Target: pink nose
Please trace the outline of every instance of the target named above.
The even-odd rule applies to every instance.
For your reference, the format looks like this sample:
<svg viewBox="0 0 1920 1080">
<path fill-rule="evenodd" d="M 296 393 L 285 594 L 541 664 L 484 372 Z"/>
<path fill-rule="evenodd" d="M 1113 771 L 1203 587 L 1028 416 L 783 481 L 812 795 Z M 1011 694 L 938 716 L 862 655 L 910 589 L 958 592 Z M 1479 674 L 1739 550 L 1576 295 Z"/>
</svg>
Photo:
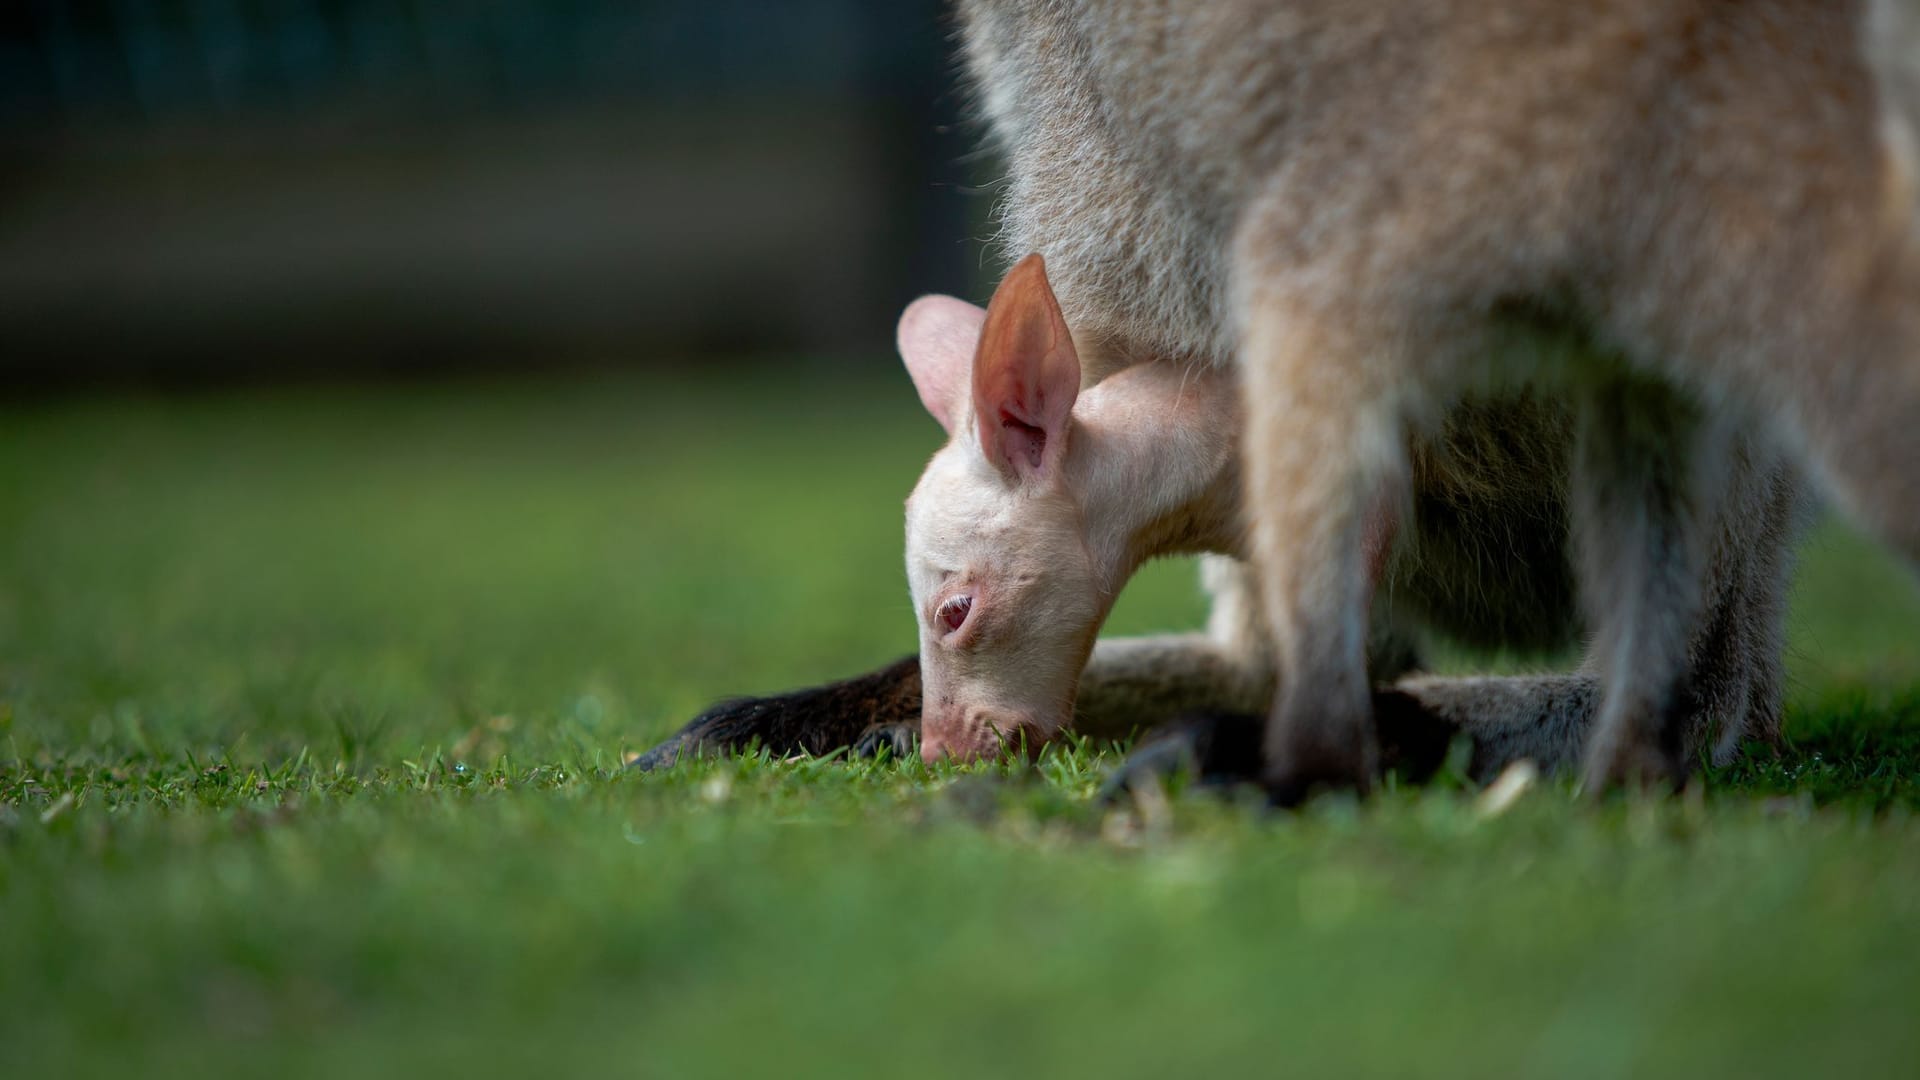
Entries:
<svg viewBox="0 0 1920 1080">
<path fill-rule="evenodd" d="M 973 711 L 957 722 L 936 722 L 924 720 L 920 747 L 923 760 L 930 764 L 947 757 L 962 763 L 997 756 L 1011 745 L 1028 744 L 1029 750 L 1037 749 L 1039 741 L 1034 734 L 1038 729 L 1032 724 L 1011 718 L 992 717 L 983 711 Z"/>
<path fill-rule="evenodd" d="M 938 762 L 947 755 L 947 746 L 944 739 L 923 732 L 920 744 L 920 754 L 924 763 L 931 764 Z"/>
<path fill-rule="evenodd" d="M 948 757 L 962 763 L 988 756 L 997 750 L 998 742 L 988 730 L 986 740 L 968 738 L 965 734 L 952 738 L 939 734 L 923 734 L 920 748 L 923 761 L 932 764 Z"/>
</svg>

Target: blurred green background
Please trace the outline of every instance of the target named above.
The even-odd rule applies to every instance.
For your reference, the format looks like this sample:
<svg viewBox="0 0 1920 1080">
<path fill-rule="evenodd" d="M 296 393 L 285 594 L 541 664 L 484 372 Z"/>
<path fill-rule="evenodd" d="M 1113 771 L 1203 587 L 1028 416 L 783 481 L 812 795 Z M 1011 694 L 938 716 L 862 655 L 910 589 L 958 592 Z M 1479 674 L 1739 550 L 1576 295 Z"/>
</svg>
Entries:
<svg viewBox="0 0 1920 1080">
<path fill-rule="evenodd" d="M 1112 814 L 1091 799 L 1116 749 L 1058 746 L 1034 768 L 740 759 L 627 776 L 620 764 L 719 696 L 785 689 L 870 668 L 914 647 L 901 566 L 901 501 L 939 439 L 888 349 L 898 307 L 925 290 L 983 296 L 990 160 L 973 158 L 935 3 L 294 0 L 34 1 L 0 9 L 0 1075 L 399 1075 L 419 1072 L 866 1075 L 1267 1073 L 1603 1076 L 1910 1072 L 1920 979 L 1920 594 L 1875 548 L 1830 521 L 1809 539 L 1793 607 L 1790 747 L 1710 772 L 1686 799 L 1587 806 L 1556 781 L 1488 817 L 1457 778 L 1277 819 L 1237 801 L 1179 794 L 1164 813 Z M 1188 628 L 1203 616 L 1190 564 L 1150 566 L 1122 598 L 1115 633 Z"/>
</svg>

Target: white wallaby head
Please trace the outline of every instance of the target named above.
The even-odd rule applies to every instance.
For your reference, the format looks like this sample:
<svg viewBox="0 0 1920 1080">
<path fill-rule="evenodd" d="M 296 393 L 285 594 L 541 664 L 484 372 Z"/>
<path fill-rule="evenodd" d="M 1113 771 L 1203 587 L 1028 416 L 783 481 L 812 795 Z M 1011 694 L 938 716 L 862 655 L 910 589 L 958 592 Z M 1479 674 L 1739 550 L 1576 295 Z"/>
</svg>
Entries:
<svg viewBox="0 0 1920 1080">
<path fill-rule="evenodd" d="M 1081 394 L 1081 362 L 1039 255 L 1029 255 L 1008 273 L 985 311 L 952 297 L 924 297 L 909 307 L 900 321 L 898 346 L 923 403 L 951 438 L 933 458 L 907 504 L 907 571 L 920 634 L 923 690 L 922 754 L 925 759 L 990 757 L 1009 745 L 1036 749 L 1070 722 L 1078 678 L 1119 587 L 1143 558 L 1191 543 L 1180 516 L 1232 486 L 1219 484 L 1235 430 L 1228 394 L 1215 393 L 1218 377 L 1201 377 L 1191 389 L 1171 366 L 1135 377 L 1132 368 Z"/>
</svg>

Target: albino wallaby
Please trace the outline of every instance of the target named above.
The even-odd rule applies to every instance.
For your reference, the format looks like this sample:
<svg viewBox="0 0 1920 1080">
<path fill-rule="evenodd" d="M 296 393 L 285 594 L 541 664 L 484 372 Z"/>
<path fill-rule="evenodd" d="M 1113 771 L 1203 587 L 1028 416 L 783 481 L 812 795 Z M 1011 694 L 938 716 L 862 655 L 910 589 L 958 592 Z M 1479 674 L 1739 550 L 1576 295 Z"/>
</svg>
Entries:
<svg viewBox="0 0 1920 1080">
<path fill-rule="evenodd" d="M 1319 784 L 1365 787 L 1377 764 L 1366 656 L 1375 563 L 1418 496 L 1409 442 L 1431 442 L 1465 394 L 1539 385 L 1572 414 L 1568 518 L 1600 704 L 1585 764 L 1590 786 L 1682 779 L 1690 643 L 1715 624 L 1713 564 L 1753 485 L 1767 487 L 1766 447 L 1778 442 L 1808 464 L 1841 506 L 1911 561 L 1920 558 L 1920 234 L 1916 188 L 1915 5 L 1894 0 L 1596 0 L 1227 0 L 1192 6 L 1137 0 L 960 0 L 966 59 L 1010 168 L 1004 238 L 1009 251 L 1046 254 L 1061 308 L 1043 330 L 1024 322 L 1005 341 L 1057 348 L 1063 324 L 1100 367 L 1156 358 L 1239 373 L 1243 411 L 1244 517 L 1279 685 L 1265 736 L 1263 780 L 1277 801 L 1294 802 Z M 1068 467 L 1037 433 L 1064 417 L 1062 363 L 1047 359 L 1029 384 L 999 374 L 983 389 L 1014 406 L 982 414 L 986 455 L 1012 484 Z M 976 594 L 969 609 L 919 568 L 924 635 L 1002 632 Z M 944 745 L 974 748 L 963 706 L 928 696 L 927 715 L 960 728 Z M 1043 582 L 1020 583 L 1035 604 L 1067 604 Z M 990 717 L 992 724 L 1046 723 L 1044 711 Z M 1745 560 L 1748 536 L 1733 532 L 1730 559 Z M 1064 659 L 1036 658 L 1052 680 Z"/>
<path fill-rule="evenodd" d="M 1072 720 L 1078 732 L 1113 736 L 1195 710 L 1208 716 L 1159 733 L 1211 773 L 1258 774 L 1258 730 L 1215 731 L 1227 718 L 1264 709 L 1274 693 L 1272 654 L 1244 564 L 1223 554 L 1204 563 L 1215 606 L 1207 633 L 1092 642 L 1122 584 L 1146 558 L 1181 551 L 1239 552 L 1238 404 L 1230 373 L 1152 362 L 1109 373 L 1082 366 L 1036 256 L 1009 273 L 987 311 L 945 296 L 918 300 L 900 320 L 899 349 L 924 403 L 953 437 L 931 462 L 908 505 L 907 562 L 923 633 L 922 655 L 852 681 L 764 700 L 722 703 L 638 763 L 651 768 L 691 749 L 736 747 L 750 740 L 783 752 L 886 742 L 900 752 L 924 710 L 925 756 L 991 754 L 1012 737 L 1039 745 Z M 1567 548 L 1564 484 L 1572 438 L 1563 410 L 1524 394 L 1456 408 L 1438 440 L 1413 447 L 1415 501 L 1409 527 L 1377 571 L 1373 677 L 1386 681 L 1413 667 L 1409 639 L 1428 629 L 1471 643 L 1550 649 L 1572 644 L 1580 623 Z M 1744 736 L 1776 737 L 1780 703 L 1780 633 L 1786 569 L 1797 505 L 1788 473 L 1762 458 L 1741 456 L 1716 519 L 1706 618 L 1689 636 L 1685 747 L 1690 754 L 1718 732 L 1716 755 L 1725 758 Z M 1597 695 L 1592 674 L 1469 679 L 1415 677 L 1374 695 L 1380 738 L 1400 765 L 1415 773 L 1435 765 L 1453 731 L 1472 737 L 1474 775 L 1487 775 L 1520 756 L 1561 767 L 1577 757 Z M 990 441 L 994 419 L 1029 416 L 1020 444 Z M 1158 768 L 1169 756 L 1156 749 L 1128 767 Z"/>
</svg>

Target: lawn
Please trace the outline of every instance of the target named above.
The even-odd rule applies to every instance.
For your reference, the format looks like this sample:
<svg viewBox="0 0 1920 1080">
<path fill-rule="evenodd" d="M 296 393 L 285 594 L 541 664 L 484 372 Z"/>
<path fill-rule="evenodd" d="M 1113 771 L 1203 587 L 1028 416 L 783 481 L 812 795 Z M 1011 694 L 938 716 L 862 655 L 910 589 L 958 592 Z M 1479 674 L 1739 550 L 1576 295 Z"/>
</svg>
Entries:
<svg viewBox="0 0 1920 1080">
<path fill-rule="evenodd" d="M 900 565 L 900 504 L 937 435 L 903 378 L 878 357 L 858 380 L 816 362 L 743 372 L 108 396 L 0 405 L 0 1076 L 261 1074 L 282 1077 L 514 1071 L 550 1075 L 1384 1075 L 1913 1074 L 1920 1036 L 1920 591 L 1870 546 L 1829 523 L 1809 542 L 1795 604 L 1789 753 L 1745 759 L 1677 800 L 1584 806 L 1564 784 L 1546 784 L 1491 818 L 1456 781 L 1280 816 L 1190 793 L 1142 829 L 1090 801 L 1115 751 L 1084 746 L 1050 751 L 1036 769 L 927 770 L 918 763 L 736 760 L 629 776 L 620 764 L 713 699 L 855 673 L 914 647 Z M 1115 616 L 1122 631 L 1186 627 L 1201 617 L 1191 567 L 1168 563 L 1142 575 Z"/>
</svg>

